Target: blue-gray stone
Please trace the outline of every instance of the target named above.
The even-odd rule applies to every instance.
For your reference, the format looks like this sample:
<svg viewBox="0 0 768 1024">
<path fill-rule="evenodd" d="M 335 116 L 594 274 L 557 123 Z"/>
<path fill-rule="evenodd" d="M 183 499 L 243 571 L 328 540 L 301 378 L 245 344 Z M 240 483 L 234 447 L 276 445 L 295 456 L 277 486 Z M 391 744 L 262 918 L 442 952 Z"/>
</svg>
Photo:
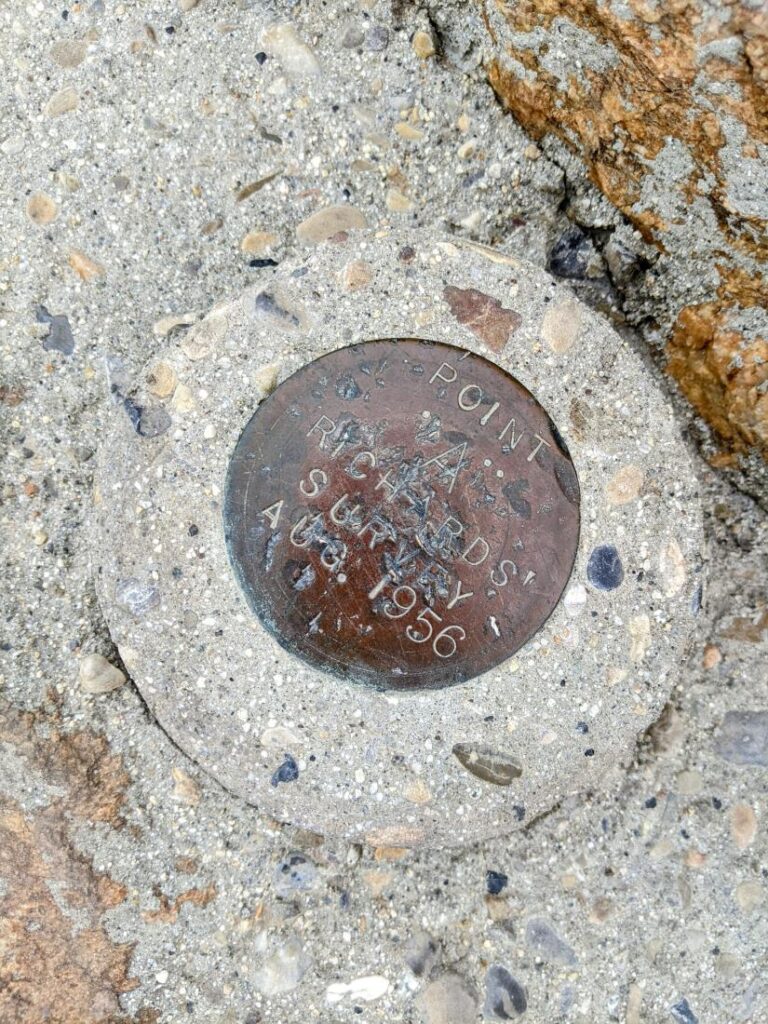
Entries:
<svg viewBox="0 0 768 1024">
<path fill-rule="evenodd" d="M 726 714 L 721 725 L 720 733 L 715 742 L 715 749 L 722 758 L 734 764 L 768 766 L 768 711 L 731 711 Z"/>
<path fill-rule="evenodd" d="M 698 1024 L 698 1018 L 692 1010 L 686 998 L 682 998 L 678 1003 L 673 1005 L 670 1009 L 671 1014 L 678 1024 Z"/>
<path fill-rule="evenodd" d="M 571 946 L 557 934 L 549 923 L 541 918 L 532 918 L 527 922 L 525 936 L 527 945 L 542 959 L 548 962 L 575 965 L 578 961 L 575 953 Z"/>
<path fill-rule="evenodd" d="M 313 887 L 317 878 L 317 869 L 314 863 L 299 852 L 291 852 L 275 868 L 273 883 L 276 894 L 280 897 L 289 897 L 298 891 L 305 891 Z"/>
<path fill-rule="evenodd" d="M 524 989 L 505 967 L 498 965 L 492 965 L 489 969 L 486 976 L 486 992 L 483 1010 L 483 1017 L 488 1020 L 497 1021 L 504 1021 L 513 1020 L 524 1014 L 527 1008 L 527 997 Z"/>
<path fill-rule="evenodd" d="M 64 315 L 57 315 L 49 313 L 45 306 L 39 305 L 36 311 L 36 318 L 38 322 L 48 325 L 48 332 L 43 341 L 43 349 L 50 351 L 58 351 L 64 355 L 71 355 L 75 346 L 75 341 L 68 318 Z"/>
<path fill-rule="evenodd" d="M 600 590 L 607 591 L 613 590 L 620 586 L 624 578 L 623 566 L 617 549 L 612 545 L 601 545 L 594 548 L 590 556 L 587 567 L 587 576 L 591 585 Z"/>
</svg>

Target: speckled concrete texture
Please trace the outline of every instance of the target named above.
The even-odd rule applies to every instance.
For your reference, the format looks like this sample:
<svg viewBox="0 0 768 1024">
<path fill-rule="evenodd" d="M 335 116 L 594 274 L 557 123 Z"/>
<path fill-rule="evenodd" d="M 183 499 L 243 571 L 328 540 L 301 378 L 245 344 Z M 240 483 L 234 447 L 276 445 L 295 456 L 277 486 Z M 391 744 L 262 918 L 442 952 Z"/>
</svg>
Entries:
<svg viewBox="0 0 768 1024">
<path fill-rule="evenodd" d="M 326 212 L 328 243 L 283 264 L 265 287 L 256 286 L 232 304 L 218 308 L 149 363 L 134 386 L 116 394 L 99 454 L 97 501 L 101 533 L 94 567 L 98 593 L 119 653 L 151 709 L 176 742 L 229 789 L 277 817 L 319 832 L 393 846 L 466 843 L 521 827 L 567 795 L 592 789 L 632 751 L 638 734 L 659 715 L 678 672 L 703 585 L 698 485 L 673 415 L 632 350 L 604 322 L 541 271 L 492 249 L 415 234 L 345 232 Z M 492 357 L 534 394 L 550 414 L 570 451 L 580 483 L 582 528 L 566 596 L 539 632 L 511 659 L 473 681 L 424 694 L 388 693 L 315 671 L 276 643 L 247 607 L 226 553 L 222 508 L 227 472 L 236 441 L 260 400 L 264 375 L 278 380 L 335 347 L 386 337 L 425 337 Z M 424 351 L 422 392 L 425 408 L 439 410 L 475 380 L 460 351 Z M 513 467 L 542 447 L 519 422 L 514 450 L 498 459 Z M 488 781 L 494 764 L 514 764 L 517 776 L 499 785 Z M 450 304 L 458 289 L 475 303 L 475 311 Z M 502 338 L 488 310 L 507 310 Z M 494 549 L 489 560 L 498 572 L 503 554 Z M 283 780 L 279 773 L 284 763 L 297 767 Z M 482 416 L 466 412 L 467 428 Z"/>
<path fill-rule="evenodd" d="M 753 500 L 698 463 L 706 540 L 705 589 L 691 649 L 658 720 L 640 737 L 626 768 L 507 836 L 448 851 L 363 845 L 281 825 L 229 793 L 176 746 L 150 712 L 120 659 L 95 597 L 91 522 L 95 455 L 115 414 L 114 397 L 217 303 L 269 285 L 277 263 L 304 256 L 295 228 L 324 206 L 353 205 L 375 230 L 432 226 L 456 240 L 487 242 L 542 267 L 584 274 L 567 280 L 583 300 L 609 318 L 643 361 L 648 345 L 629 325 L 647 320 L 643 295 L 683 287 L 664 264 L 620 263 L 626 304 L 607 277 L 605 240 L 637 242 L 614 208 L 579 179 L 575 164 L 556 163 L 495 104 L 482 70 L 474 5 L 441 22 L 408 4 L 267 6 L 243 1 L 96 3 L 0 5 L 2 67 L 0 139 L 0 447 L 2 451 L 0 616 L 0 1019 L 17 1024 L 274 1024 L 401 1021 L 415 1024 L 514 1019 L 590 1024 L 764 1023 L 768 1010 L 766 980 L 767 577 L 768 531 Z M 264 28 L 288 21 L 321 70 L 308 78 L 292 78 Z M 679 435 L 693 434 L 688 406 L 670 393 Z M 591 227 L 573 252 L 568 213 Z"/>
</svg>

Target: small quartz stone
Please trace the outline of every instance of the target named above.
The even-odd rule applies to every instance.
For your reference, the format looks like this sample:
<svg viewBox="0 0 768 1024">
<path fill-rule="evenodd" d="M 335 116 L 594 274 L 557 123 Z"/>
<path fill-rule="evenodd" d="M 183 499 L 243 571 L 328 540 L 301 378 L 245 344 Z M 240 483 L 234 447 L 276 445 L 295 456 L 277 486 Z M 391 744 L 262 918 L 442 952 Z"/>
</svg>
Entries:
<svg viewBox="0 0 768 1024">
<path fill-rule="evenodd" d="M 128 578 L 117 582 L 115 589 L 115 598 L 118 604 L 124 607 L 136 618 L 141 618 L 161 601 L 158 589 L 150 584 L 144 583 L 134 578 Z"/>
<path fill-rule="evenodd" d="M 571 299 L 548 307 L 542 321 L 541 332 L 542 338 L 552 351 L 558 354 L 564 354 L 574 345 L 580 329 L 582 316 L 581 307 L 575 300 Z"/>
<path fill-rule="evenodd" d="M 91 694 L 102 694 L 110 692 L 122 686 L 126 681 L 126 676 L 120 669 L 110 663 L 106 658 L 99 654 L 91 654 L 86 656 L 80 661 L 79 672 L 79 678 L 81 689 L 85 692 Z"/>
<path fill-rule="evenodd" d="M 352 1002 L 371 1002 L 380 998 L 390 990 L 390 983 L 385 977 L 378 975 L 371 975 L 354 979 L 348 983 L 338 982 L 330 984 L 326 991 L 326 1000 L 332 1005 L 339 1002 L 346 997 Z"/>
<path fill-rule="evenodd" d="M 311 965 L 311 960 L 305 953 L 299 938 L 291 937 L 278 946 L 264 961 L 261 967 L 256 973 L 254 981 L 256 988 L 264 995 L 269 997 L 292 991 L 297 987 Z"/>
<path fill-rule="evenodd" d="M 317 211 L 297 226 L 296 232 L 300 241 L 310 244 L 317 244 L 324 241 L 341 232 L 356 229 L 363 229 L 367 227 L 367 222 L 362 212 L 352 206 L 344 205 L 328 207 Z"/>
<path fill-rule="evenodd" d="M 321 67 L 313 51 L 299 36 L 294 26 L 289 23 L 270 25 L 261 34 L 261 44 L 266 52 L 278 60 L 288 75 L 295 79 L 321 75 Z"/>
</svg>

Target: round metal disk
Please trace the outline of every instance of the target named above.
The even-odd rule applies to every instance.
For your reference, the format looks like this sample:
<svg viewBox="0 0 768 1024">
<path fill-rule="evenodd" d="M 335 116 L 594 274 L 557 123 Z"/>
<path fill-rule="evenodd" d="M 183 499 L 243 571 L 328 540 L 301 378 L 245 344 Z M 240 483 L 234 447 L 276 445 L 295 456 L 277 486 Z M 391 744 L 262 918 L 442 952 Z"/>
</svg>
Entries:
<svg viewBox="0 0 768 1024">
<path fill-rule="evenodd" d="M 249 420 L 231 457 L 223 516 L 230 559 L 251 607 L 283 646 L 315 666 L 356 681 L 397 689 L 437 687 L 470 679 L 507 659 L 541 627 L 557 604 L 573 567 L 579 536 L 579 489 L 575 469 L 558 431 L 536 398 L 512 376 L 482 357 L 451 345 L 415 339 L 386 339 L 343 348 L 310 362 L 283 383 Z"/>
</svg>

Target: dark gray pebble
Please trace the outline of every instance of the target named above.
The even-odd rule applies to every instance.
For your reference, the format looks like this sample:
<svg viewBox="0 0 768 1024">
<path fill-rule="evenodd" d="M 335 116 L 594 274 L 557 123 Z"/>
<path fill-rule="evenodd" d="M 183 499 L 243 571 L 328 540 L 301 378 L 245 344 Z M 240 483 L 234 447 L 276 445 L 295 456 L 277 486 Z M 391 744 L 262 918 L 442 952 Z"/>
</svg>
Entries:
<svg viewBox="0 0 768 1024">
<path fill-rule="evenodd" d="M 624 578 L 623 566 L 617 549 L 612 545 L 601 545 L 594 548 L 590 556 L 587 567 L 587 576 L 591 585 L 600 590 L 607 591 L 613 590 L 620 586 Z"/>
<path fill-rule="evenodd" d="M 680 1024 L 698 1024 L 698 1018 L 692 1010 L 686 998 L 682 998 L 679 1002 L 673 1005 L 670 1009 L 672 1017 Z"/>
<path fill-rule="evenodd" d="M 67 316 L 50 314 L 44 305 L 39 305 L 36 311 L 36 318 L 38 322 L 48 325 L 48 333 L 43 339 L 43 348 L 48 351 L 56 351 L 68 356 L 74 352 L 75 339 Z"/>
<path fill-rule="evenodd" d="M 485 1019 L 506 1021 L 515 1019 L 525 1013 L 527 1006 L 527 997 L 524 989 L 505 967 L 498 965 L 492 965 L 489 969 L 486 976 L 486 991 L 483 1015 Z"/>
<path fill-rule="evenodd" d="M 289 754 L 285 754 L 283 763 L 280 766 L 273 774 L 271 778 L 271 784 L 276 787 L 281 783 L 289 783 L 297 780 L 299 776 L 299 771 L 295 759 Z"/>
</svg>

